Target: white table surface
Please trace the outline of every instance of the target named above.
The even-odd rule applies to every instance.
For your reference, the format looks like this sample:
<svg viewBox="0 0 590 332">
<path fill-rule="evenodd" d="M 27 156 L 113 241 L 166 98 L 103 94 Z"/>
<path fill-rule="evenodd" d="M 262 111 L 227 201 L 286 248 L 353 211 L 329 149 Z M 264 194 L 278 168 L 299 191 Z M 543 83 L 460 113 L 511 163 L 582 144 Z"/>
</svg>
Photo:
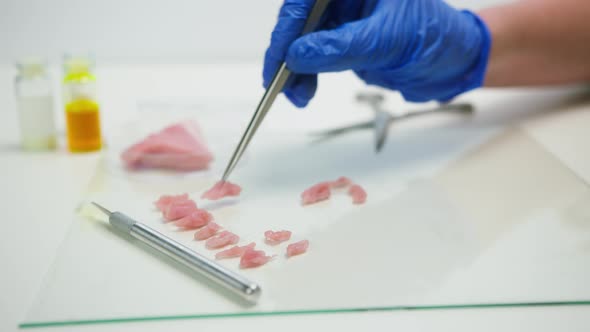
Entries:
<svg viewBox="0 0 590 332">
<path fill-rule="evenodd" d="M 0 195 L 3 229 L 0 245 L 0 331 L 15 331 L 36 295 L 46 271 L 50 266 L 68 226 L 73 206 L 93 175 L 99 154 L 70 155 L 63 150 L 51 153 L 24 153 L 18 149 L 18 132 L 12 85 L 14 74 L 12 67 L 0 66 Z M 275 330 L 294 331 L 304 329 L 317 330 L 331 328 L 354 331 L 368 327 L 400 331 L 590 331 L 590 307 L 535 307 L 527 308 L 480 309 L 417 312 L 409 311 L 287 317 L 263 317 L 221 320 L 188 320 L 89 326 L 59 327 L 51 330 L 78 331 L 179 331 L 205 329 L 209 331 L 252 330 Z M 99 73 L 99 87 L 105 131 L 130 119 L 138 100 L 153 99 L 215 100 L 218 96 L 255 100 L 261 95 L 260 66 L 248 64 L 202 65 L 122 65 L 101 67 Z M 520 125 L 584 181 L 590 181 L 590 95 L 576 88 L 477 91 L 461 98 L 477 103 L 480 112 L 477 121 Z M 276 126 L 321 127 L 358 118 L 359 114 L 350 111 L 354 93 L 366 87 L 349 73 L 322 76 L 318 96 L 307 110 L 295 110 L 282 97 L 272 112 L 285 114 L 274 117 Z M 390 105 L 399 106 L 404 103 L 392 93 Z M 62 112 L 57 112 L 61 129 L 63 125 Z"/>
</svg>

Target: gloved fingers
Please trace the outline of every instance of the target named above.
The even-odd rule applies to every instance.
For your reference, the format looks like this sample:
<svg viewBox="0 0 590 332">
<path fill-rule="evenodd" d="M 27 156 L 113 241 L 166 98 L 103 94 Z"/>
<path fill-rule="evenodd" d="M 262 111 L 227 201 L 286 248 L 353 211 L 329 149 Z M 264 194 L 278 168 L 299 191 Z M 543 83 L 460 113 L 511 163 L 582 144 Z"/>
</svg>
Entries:
<svg viewBox="0 0 590 332">
<path fill-rule="evenodd" d="M 289 85 L 284 89 L 284 93 L 287 98 L 297 107 L 301 108 L 305 107 L 314 96 L 317 89 L 317 75 L 302 74 L 292 75 L 292 80 Z"/>
<path fill-rule="evenodd" d="M 332 1 L 326 11 L 326 13 L 321 25 L 317 30 L 334 29 L 345 23 L 355 21 L 367 16 L 372 12 L 377 0 L 339 0 L 335 1 Z"/>
<path fill-rule="evenodd" d="M 313 73 L 342 71 L 352 69 L 360 69 L 372 63 L 371 55 L 377 31 L 371 31 L 371 17 L 364 19 L 344 24 L 335 29 L 315 32 L 301 37 L 293 42 L 288 50 L 286 60 L 288 68 L 292 71 L 298 73 L 312 74 Z"/>
<path fill-rule="evenodd" d="M 281 7 L 279 14 L 278 21 L 272 33 L 270 45 L 266 52 L 265 56 L 263 74 L 263 83 L 266 88 L 283 60 L 284 61 L 286 53 L 290 45 L 300 34 L 304 26 L 309 13 L 314 3 L 314 0 L 286 0 Z"/>
<path fill-rule="evenodd" d="M 452 90 L 448 91 L 443 89 L 442 84 L 438 84 L 438 86 L 424 86 L 424 85 L 404 87 L 400 91 L 403 97 L 406 101 L 415 102 L 425 102 L 433 100 L 444 103 L 446 102 L 450 102 L 458 93 Z"/>
<path fill-rule="evenodd" d="M 386 81 L 385 76 L 380 71 L 362 70 L 355 70 L 355 74 L 368 85 L 375 85 L 388 88 L 390 89 L 394 89 L 392 82 Z"/>
</svg>

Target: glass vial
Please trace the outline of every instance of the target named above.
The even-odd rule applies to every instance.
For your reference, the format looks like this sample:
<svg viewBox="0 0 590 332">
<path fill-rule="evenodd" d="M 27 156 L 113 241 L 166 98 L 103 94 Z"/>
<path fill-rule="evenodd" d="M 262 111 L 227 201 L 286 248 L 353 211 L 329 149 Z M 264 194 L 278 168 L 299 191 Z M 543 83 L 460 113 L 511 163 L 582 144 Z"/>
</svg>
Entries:
<svg viewBox="0 0 590 332">
<path fill-rule="evenodd" d="M 18 73 L 15 82 L 16 105 L 18 113 L 21 142 L 22 148 L 26 150 L 45 150 L 56 149 L 57 141 L 54 110 L 54 102 L 51 84 L 51 80 L 47 72 L 46 62 L 40 59 L 29 58 L 21 60 L 16 63 Z"/>
<path fill-rule="evenodd" d="M 99 107 L 96 96 L 96 78 L 93 72 L 94 63 L 89 56 L 72 56 L 66 55 L 64 59 L 64 78 L 63 82 L 68 148 L 71 152 L 87 152 L 99 150 L 102 147 Z"/>
</svg>

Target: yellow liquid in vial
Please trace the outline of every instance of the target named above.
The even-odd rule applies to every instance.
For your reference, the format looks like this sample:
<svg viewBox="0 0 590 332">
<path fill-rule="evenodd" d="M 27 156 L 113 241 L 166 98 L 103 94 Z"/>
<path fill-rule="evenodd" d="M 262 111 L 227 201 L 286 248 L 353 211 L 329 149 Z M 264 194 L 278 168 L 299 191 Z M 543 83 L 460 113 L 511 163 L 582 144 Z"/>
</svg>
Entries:
<svg viewBox="0 0 590 332">
<path fill-rule="evenodd" d="M 87 152 L 99 150 L 102 146 L 100 125 L 99 108 L 98 104 L 91 100 L 76 100 L 67 104 L 65 110 L 66 114 L 67 134 L 68 147 L 71 152 Z"/>
</svg>

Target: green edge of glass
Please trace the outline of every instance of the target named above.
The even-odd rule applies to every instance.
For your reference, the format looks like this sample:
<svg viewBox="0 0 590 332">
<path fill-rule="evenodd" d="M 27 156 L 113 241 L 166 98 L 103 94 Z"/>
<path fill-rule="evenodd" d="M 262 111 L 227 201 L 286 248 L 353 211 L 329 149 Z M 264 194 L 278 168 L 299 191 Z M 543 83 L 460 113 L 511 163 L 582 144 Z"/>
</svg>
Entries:
<svg viewBox="0 0 590 332">
<path fill-rule="evenodd" d="M 230 318 L 249 317 L 272 316 L 309 315 L 373 312 L 412 310 L 416 311 L 437 310 L 471 309 L 492 308 L 529 307 L 572 306 L 590 306 L 590 300 L 585 301 L 566 301 L 544 302 L 497 303 L 464 304 L 450 305 L 408 306 L 369 307 L 365 308 L 345 308 L 335 309 L 313 310 L 270 311 L 266 312 L 215 313 L 211 314 L 180 315 L 160 316 L 132 317 L 128 317 L 105 319 L 72 320 L 66 321 L 28 322 L 19 324 L 19 328 L 24 329 L 50 327 L 55 326 L 85 325 L 139 322 L 175 320 L 196 319 L 209 319 Z"/>
</svg>

